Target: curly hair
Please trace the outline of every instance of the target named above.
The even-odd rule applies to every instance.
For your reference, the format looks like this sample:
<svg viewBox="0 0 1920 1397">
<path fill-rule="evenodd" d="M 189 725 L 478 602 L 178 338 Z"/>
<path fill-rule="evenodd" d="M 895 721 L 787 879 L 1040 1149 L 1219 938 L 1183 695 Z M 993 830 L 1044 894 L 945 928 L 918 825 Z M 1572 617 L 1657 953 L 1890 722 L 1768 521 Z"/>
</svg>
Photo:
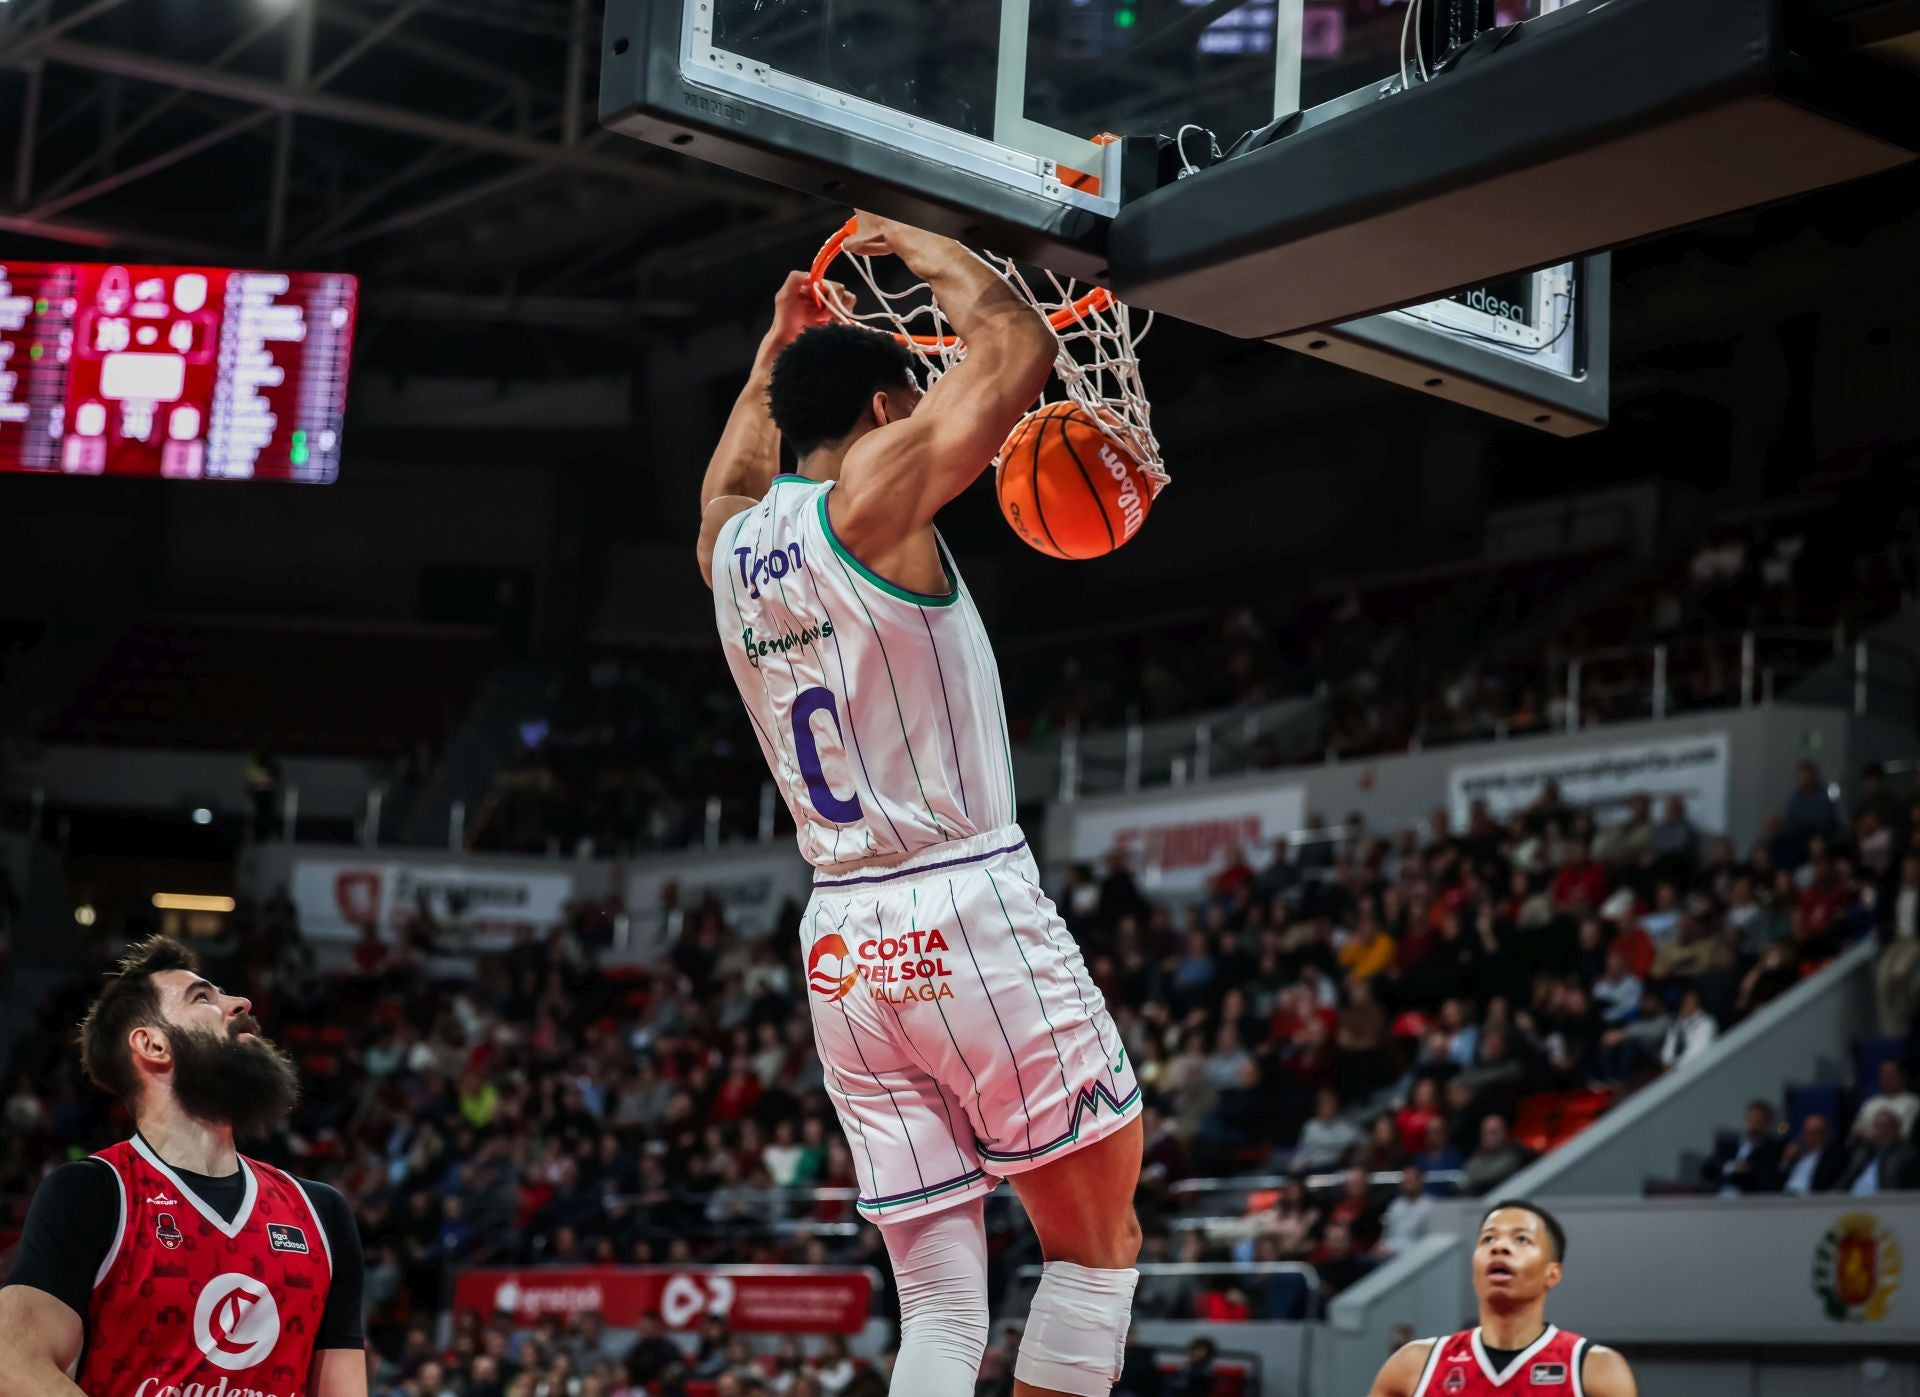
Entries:
<svg viewBox="0 0 1920 1397">
<path fill-rule="evenodd" d="M 174 970 L 199 971 L 198 958 L 185 945 L 160 934 L 137 943 L 127 951 L 78 1026 L 83 1068 L 95 1085 L 122 1101 L 130 1101 L 138 1087 L 138 1079 L 126 1037 L 135 1026 L 158 1026 L 164 1023 L 152 978 L 158 973 Z"/>
<path fill-rule="evenodd" d="M 914 384 L 914 362 L 908 349 L 893 336 L 854 326 L 834 324 L 806 330 L 783 350 L 774 363 L 768 394 L 768 407 L 776 426 L 796 454 L 802 456 L 850 434 L 875 393 Z"/>
</svg>

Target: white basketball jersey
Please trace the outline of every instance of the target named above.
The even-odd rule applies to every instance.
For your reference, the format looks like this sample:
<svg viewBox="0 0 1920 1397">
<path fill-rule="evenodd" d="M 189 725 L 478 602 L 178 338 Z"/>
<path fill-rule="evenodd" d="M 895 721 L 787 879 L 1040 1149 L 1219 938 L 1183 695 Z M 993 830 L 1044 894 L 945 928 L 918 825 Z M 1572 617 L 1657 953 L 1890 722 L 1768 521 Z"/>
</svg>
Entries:
<svg viewBox="0 0 1920 1397">
<path fill-rule="evenodd" d="M 939 547 L 951 585 L 946 595 L 912 593 L 874 574 L 834 537 L 826 515 L 832 483 L 781 475 L 761 503 L 724 524 L 711 562 L 717 624 L 734 677 L 768 763 L 795 820 L 801 854 L 821 868 L 904 854 L 1015 823 L 1010 746 L 997 664 L 978 613 L 943 544 Z"/>
</svg>

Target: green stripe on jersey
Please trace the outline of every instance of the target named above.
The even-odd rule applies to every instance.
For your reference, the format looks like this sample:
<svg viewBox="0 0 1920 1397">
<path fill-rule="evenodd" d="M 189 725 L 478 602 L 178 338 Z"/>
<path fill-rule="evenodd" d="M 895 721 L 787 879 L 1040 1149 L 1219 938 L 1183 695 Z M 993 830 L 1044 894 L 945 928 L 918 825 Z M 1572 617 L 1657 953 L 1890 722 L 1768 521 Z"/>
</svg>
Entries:
<svg viewBox="0 0 1920 1397">
<path fill-rule="evenodd" d="M 870 584 L 885 593 L 898 599 L 924 607 L 946 607 L 958 600 L 960 592 L 957 581 L 944 596 L 917 593 L 893 584 L 870 570 L 839 540 L 830 523 L 827 504 L 829 491 L 823 491 L 819 498 L 819 519 L 826 537 L 836 555 L 855 570 Z"/>
</svg>

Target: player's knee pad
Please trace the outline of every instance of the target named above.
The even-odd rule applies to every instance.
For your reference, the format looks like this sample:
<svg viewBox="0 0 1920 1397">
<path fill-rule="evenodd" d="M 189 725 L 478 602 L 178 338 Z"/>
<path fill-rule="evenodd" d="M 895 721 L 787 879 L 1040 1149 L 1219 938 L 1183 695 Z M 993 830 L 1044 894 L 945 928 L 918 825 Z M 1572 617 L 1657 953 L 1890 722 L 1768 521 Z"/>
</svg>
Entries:
<svg viewBox="0 0 1920 1397">
<path fill-rule="evenodd" d="M 986 1251 L 982 1216 L 984 1199 L 975 1199 L 966 1204 L 882 1228 L 893 1266 L 901 1313 L 901 1343 L 894 1370 L 893 1390 L 916 1397 L 970 1397 L 989 1336 Z"/>
<path fill-rule="evenodd" d="M 1015 1378 L 1030 1385 L 1085 1397 L 1107 1397 L 1122 1370 L 1133 1295 L 1140 1274 L 1134 1269 L 1095 1269 L 1064 1262 L 1047 1262 L 1034 1297 L 1015 1367 Z"/>
</svg>

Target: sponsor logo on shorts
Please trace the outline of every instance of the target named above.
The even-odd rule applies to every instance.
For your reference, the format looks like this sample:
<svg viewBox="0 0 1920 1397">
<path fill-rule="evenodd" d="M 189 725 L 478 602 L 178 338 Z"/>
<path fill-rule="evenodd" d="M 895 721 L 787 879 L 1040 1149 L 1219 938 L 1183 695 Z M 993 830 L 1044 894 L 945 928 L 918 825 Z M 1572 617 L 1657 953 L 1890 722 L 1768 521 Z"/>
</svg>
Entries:
<svg viewBox="0 0 1920 1397">
<path fill-rule="evenodd" d="M 860 966 L 851 963 L 846 943 L 838 933 L 828 933 L 816 942 L 809 954 L 807 976 L 809 990 L 826 1002 L 835 1002 L 847 996 L 859 978 Z"/>
<path fill-rule="evenodd" d="M 917 930 L 865 940 L 857 947 L 859 977 L 866 982 L 872 997 L 896 1005 L 954 998 L 954 993 L 947 981 L 951 973 L 942 954 L 951 948 L 939 929 Z"/>
<path fill-rule="evenodd" d="M 946 960 L 951 945 L 938 929 L 915 930 L 861 940 L 851 951 L 839 933 L 829 933 L 817 940 L 809 954 L 807 980 L 811 992 L 829 1004 L 843 999 L 863 982 L 869 996 L 895 1006 L 955 998 L 954 990 L 948 982 L 953 973 Z"/>
</svg>

